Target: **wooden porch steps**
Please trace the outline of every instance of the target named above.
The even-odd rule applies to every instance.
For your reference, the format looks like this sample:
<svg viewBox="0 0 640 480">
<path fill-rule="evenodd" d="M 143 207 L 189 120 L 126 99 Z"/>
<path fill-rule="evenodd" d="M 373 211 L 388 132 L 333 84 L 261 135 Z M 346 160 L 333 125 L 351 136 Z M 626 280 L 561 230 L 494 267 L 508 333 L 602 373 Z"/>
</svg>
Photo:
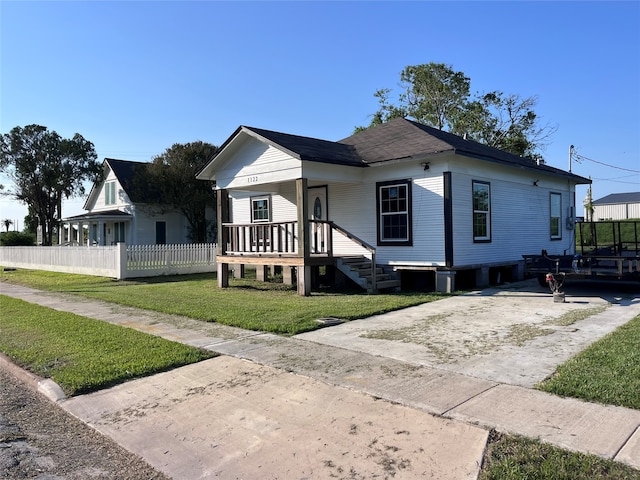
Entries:
<svg viewBox="0 0 640 480">
<path fill-rule="evenodd" d="M 372 279 L 372 268 L 371 261 L 364 257 L 341 257 L 337 259 L 336 265 L 339 270 L 358 285 L 369 292 L 373 292 Z M 376 290 L 380 290 L 400 288 L 400 280 L 396 278 L 395 273 L 390 271 L 381 265 L 376 265 Z"/>
</svg>

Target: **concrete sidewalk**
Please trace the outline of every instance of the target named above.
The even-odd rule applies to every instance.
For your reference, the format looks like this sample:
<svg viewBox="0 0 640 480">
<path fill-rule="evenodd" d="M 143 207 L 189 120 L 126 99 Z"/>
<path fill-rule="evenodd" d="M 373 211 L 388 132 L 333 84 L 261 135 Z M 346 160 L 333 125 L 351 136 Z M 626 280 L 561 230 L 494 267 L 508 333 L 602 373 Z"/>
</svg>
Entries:
<svg viewBox="0 0 640 480">
<path fill-rule="evenodd" d="M 226 355 L 203 363 L 124 384 L 114 388 L 60 402 L 68 410 L 175 478 L 212 478 L 236 478 L 230 474 L 243 465 L 274 478 L 311 478 L 344 470 L 348 465 L 370 477 L 382 468 L 393 468 L 397 479 L 417 476 L 424 460 L 420 452 L 410 452 L 410 445 L 420 445 L 441 474 L 431 473 L 438 478 L 472 478 L 477 474 L 487 433 L 473 424 L 536 438 L 567 448 L 621 461 L 640 469 L 640 411 L 564 399 L 529 389 L 455 371 L 385 356 L 387 349 L 383 343 L 377 353 L 350 350 L 309 339 L 279 337 L 83 299 L 3 284 L 0 293 L 54 308 L 119 324 Z M 629 301 L 613 312 L 622 324 L 640 311 L 639 302 Z M 323 458 L 319 442 L 313 447 L 314 432 L 338 446 Z M 399 447 L 397 441 L 404 430 L 421 437 Z M 271 448 L 274 441 L 280 445 L 282 461 L 267 461 L 275 455 Z M 370 443 L 355 443 L 355 432 L 369 429 L 364 437 Z M 196 445 L 200 447 L 197 461 L 184 455 Z M 358 463 L 357 451 L 370 452 L 367 462 Z M 392 325 L 404 314 L 396 312 L 385 317 Z M 351 419 L 344 417 L 342 405 L 353 405 Z M 386 447 L 376 447 L 372 439 L 385 437 Z M 412 455 L 411 469 L 402 461 L 403 455 Z M 443 440 L 440 444 L 426 433 L 435 431 Z M 399 403 L 387 414 L 390 405 L 375 398 Z M 450 464 L 451 448 L 460 464 Z M 234 430 L 244 430 L 244 435 L 231 438 Z M 164 425 L 164 435 L 150 427 Z M 255 449 L 242 453 L 242 446 L 253 445 Z M 437 309 L 447 308 L 446 300 L 440 300 Z M 401 417 L 417 428 L 402 426 Z M 336 423 L 335 437 L 328 434 Z M 252 455 L 252 462 L 238 460 Z M 187 403 L 188 398 L 205 403 Z M 402 452 L 390 458 L 389 451 Z M 335 327 L 318 331 L 331 333 Z M 460 309 L 453 300 L 450 308 Z M 303 452 L 307 460 L 298 461 Z M 438 463 L 438 457 L 450 466 Z M 293 468 L 285 473 L 285 464 Z M 349 462 L 336 462 L 347 457 Z"/>
</svg>

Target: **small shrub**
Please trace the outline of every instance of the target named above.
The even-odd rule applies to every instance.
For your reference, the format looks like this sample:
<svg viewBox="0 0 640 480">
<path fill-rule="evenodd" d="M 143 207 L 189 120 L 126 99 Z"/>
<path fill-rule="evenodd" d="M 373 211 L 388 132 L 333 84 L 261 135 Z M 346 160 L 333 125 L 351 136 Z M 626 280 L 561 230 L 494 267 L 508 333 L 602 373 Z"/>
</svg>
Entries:
<svg viewBox="0 0 640 480">
<path fill-rule="evenodd" d="M 13 231 L 1 233 L 0 236 L 0 246 L 35 246 L 35 237 L 33 234 Z"/>
</svg>

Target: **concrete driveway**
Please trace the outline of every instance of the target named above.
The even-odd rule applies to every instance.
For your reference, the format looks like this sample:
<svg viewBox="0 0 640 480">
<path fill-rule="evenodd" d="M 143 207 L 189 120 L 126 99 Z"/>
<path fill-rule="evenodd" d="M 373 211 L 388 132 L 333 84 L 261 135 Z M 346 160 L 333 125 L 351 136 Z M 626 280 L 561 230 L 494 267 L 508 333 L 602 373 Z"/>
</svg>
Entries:
<svg viewBox="0 0 640 480">
<path fill-rule="evenodd" d="M 566 293 L 566 303 L 555 303 L 549 290 L 539 286 L 535 279 L 498 288 L 493 288 L 458 296 L 299 335 L 296 338 L 455 372 L 483 379 L 520 386 L 531 387 L 553 373 L 556 367 L 594 342 L 640 313 L 640 293 L 637 285 L 606 284 L 602 285 L 586 282 L 568 282 L 564 289 Z"/>
</svg>

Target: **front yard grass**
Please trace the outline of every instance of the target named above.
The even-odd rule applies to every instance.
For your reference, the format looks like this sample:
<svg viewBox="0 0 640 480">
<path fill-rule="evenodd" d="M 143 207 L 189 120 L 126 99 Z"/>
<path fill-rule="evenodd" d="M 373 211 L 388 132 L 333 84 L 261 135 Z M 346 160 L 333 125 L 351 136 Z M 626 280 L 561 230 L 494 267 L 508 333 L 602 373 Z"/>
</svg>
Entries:
<svg viewBox="0 0 640 480">
<path fill-rule="evenodd" d="M 584 400 L 626 407 L 640 410 L 640 316 L 638 316 L 601 339 L 559 367 L 552 377 L 536 386 L 541 390 L 558 395 L 579 398 Z"/>
<path fill-rule="evenodd" d="M 489 439 L 479 480 L 585 480 L 638 480 L 640 476 L 640 471 L 615 461 L 601 458 L 597 456 L 568 451 L 540 441 L 514 435 L 508 435 L 492 432 Z"/>
<path fill-rule="evenodd" d="M 320 328 L 316 319 L 330 317 L 346 320 L 358 319 L 440 299 L 445 294 L 409 293 L 394 294 L 338 293 L 315 293 L 308 297 L 299 296 L 294 288 L 275 283 L 259 282 L 248 279 L 230 280 L 231 288 L 219 289 L 215 274 L 208 274 L 158 277 L 149 279 L 117 281 L 108 278 L 19 269 L 12 271 L 3 271 L 1 280 L 43 290 L 71 293 L 134 307 L 166 313 L 183 315 L 191 318 L 254 330 L 291 335 Z"/>
<path fill-rule="evenodd" d="M 40 376 L 53 379 L 70 396 L 89 392 L 114 385 L 130 379 L 149 375 L 213 357 L 212 353 L 123 327 L 65 312 L 58 311 L 5 296 L 0 294 L 0 350 L 15 362 Z"/>
</svg>

